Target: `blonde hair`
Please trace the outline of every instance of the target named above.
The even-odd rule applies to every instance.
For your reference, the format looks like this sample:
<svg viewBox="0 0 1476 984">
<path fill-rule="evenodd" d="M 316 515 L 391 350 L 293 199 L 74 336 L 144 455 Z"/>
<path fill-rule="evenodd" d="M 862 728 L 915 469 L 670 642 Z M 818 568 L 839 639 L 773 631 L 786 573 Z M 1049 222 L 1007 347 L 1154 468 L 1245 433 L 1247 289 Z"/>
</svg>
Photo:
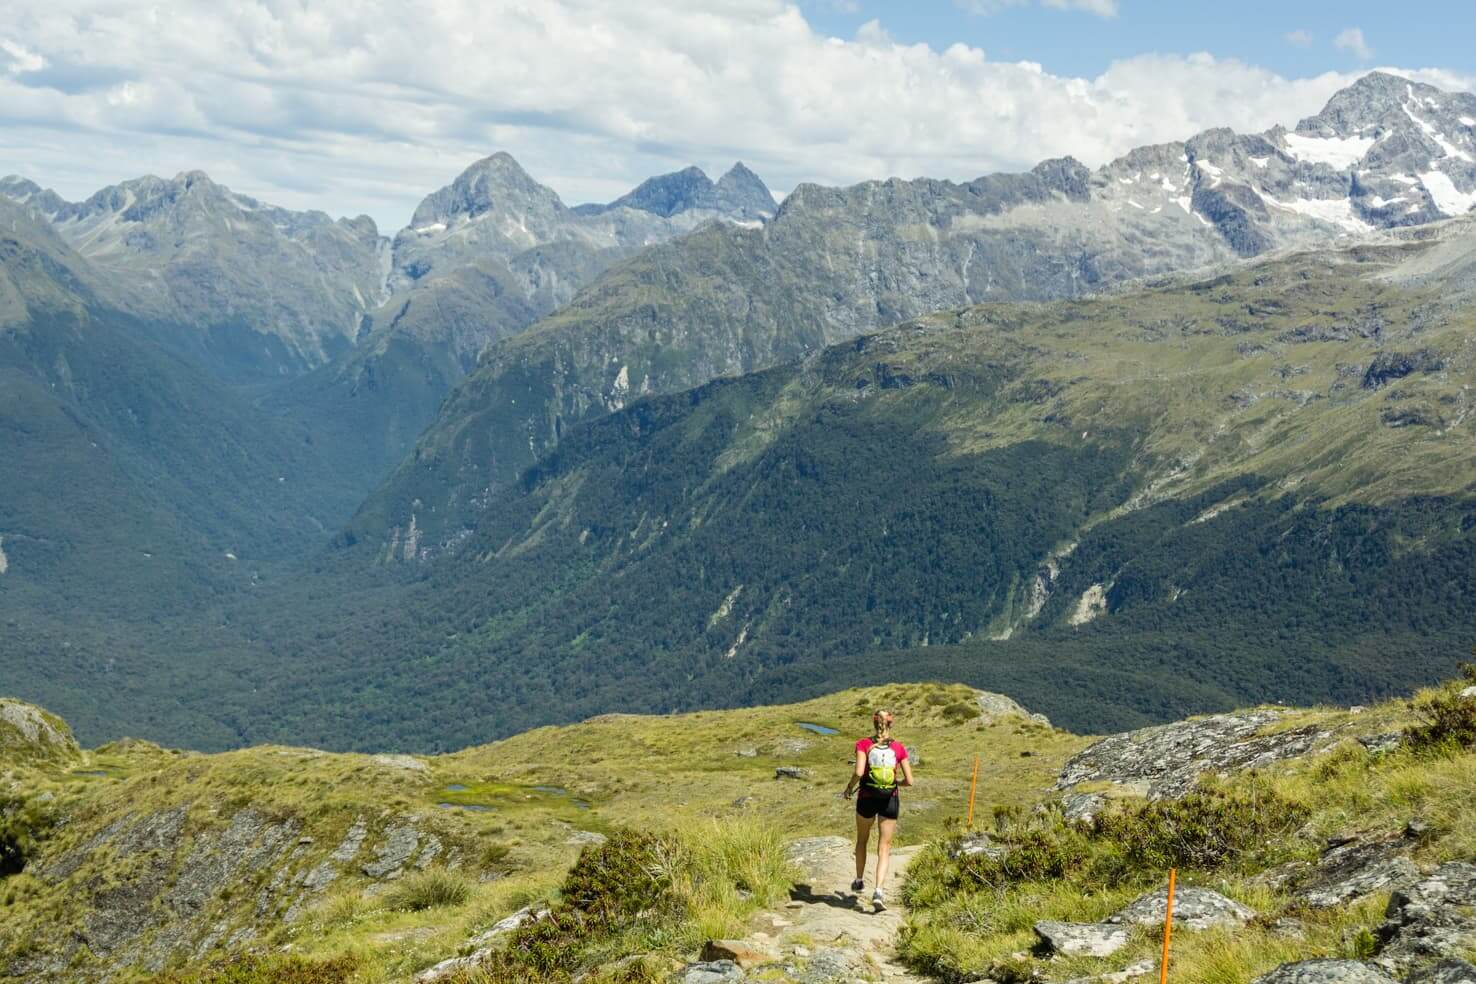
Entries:
<svg viewBox="0 0 1476 984">
<path fill-rule="evenodd" d="M 888 710 L 878 707 L 873 713 L 872 719 L 875 737 L 881 740 L 891 740 L 891 727 L 895 716 Z"/>
</svg>

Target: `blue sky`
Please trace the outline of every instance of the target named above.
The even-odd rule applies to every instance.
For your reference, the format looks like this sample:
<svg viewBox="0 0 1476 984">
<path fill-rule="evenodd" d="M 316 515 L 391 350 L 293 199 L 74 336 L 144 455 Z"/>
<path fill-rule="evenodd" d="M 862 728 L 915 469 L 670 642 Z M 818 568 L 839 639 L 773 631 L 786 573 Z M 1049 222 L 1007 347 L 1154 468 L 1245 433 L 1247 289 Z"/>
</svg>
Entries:
<svg viewBox="0 0 1476 984">
<path fill-rule="evenodd" d="M 968 3 L 954 0 L 806 0 L 801 5 L 815 27 L 840 37 L 851 37 L 862 24 L 875 19 L 898 41 L 926 43 L 938 49 L 958 42 L 982 48 L 993 60 L 1038 62 L 1051 73 L 1091 77 L 1102 73 L 1112 61 L 1148 53 L 1186 54 L 1200 51 L 1263 66 L 1290 78 L 1330 71 L 1352 71 L 1371 64 L 1438 66 L 1476 75 L 1476 3 L 1466 0 L 1439 2 L 1364 2 L 1324 3 L 1301 0 L 1228 0 L 1218 3 L 1195 0 L 1116 0 L 1116 16 L 1102 17 L 1080 9 L 1057 9 L 1034 3 L 986 3 L 987 13 L 970 13 Z M 1365 58 L 1333 41 L 1345 30 L 1360 29 L 1373 57 Z"/>
<path fill-rule="evenodd" d="M 802 182 L 841 184 L 896 176 L 965 180 L 1068 155 L 1094 167 L 1141 145 L 1182 140 L 1215 125 L 1251 133 L 1317 113 L 1333 93 L 1378 66 L 1448 89 L 1476 90 L 1472 2 L 1337 3 L 1102 0 L 357 0 L 8 0 L 0 30 L 0 174 L 21 173 L 75 200 L 126 178 L 201 169 L 234 189 L 275 204 L 345 215 L 367 213 L 390 233 L 404 224 L 419 201 L 479 158 L 505 150 L 570 202 L 612 200 L 649 176 L 697 163 L 715 177 L 740 158 L 783 195 Z"/>
</svg>

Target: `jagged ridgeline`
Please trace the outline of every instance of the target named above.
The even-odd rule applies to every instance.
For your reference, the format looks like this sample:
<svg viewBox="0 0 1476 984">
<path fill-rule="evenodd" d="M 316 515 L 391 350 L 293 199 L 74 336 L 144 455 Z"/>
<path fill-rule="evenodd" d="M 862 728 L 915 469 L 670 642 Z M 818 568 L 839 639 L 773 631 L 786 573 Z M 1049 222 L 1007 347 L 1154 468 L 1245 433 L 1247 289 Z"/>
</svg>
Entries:
<svg viewBox="0 0 1476 984">
<path fill-rule="evenodd" d="M 36 982 L 150 981 L 154 984 L 572 984 L 795 984 L 1149 980 L 1157 978 L 1169 867 L 1178 869 L 1170 968 L 1174 979 L 1242 984 L 1424 984 L 1476 980 L 1476 816 L 1468 801 L 1476 771 L 1476 671 L 1413 699 L 1349 708 L 1257 707 L 1093 739 L 1064 732 L 1007 698 L 951 684 L 890 685 L 838 693 L 799 704 L 655 717 L 612 715 L 443 756 L 345 755 L 276 745 L 205 756 L 127 740 L 80 752 L 58 720 L 31 706 L 0 700 L 0 747 L 35 751 L 0 771 L 0 979 Z M 892 709 L 913 761 L 884 912 L 852 900 L 851 805 L 835 795 L 850 767 L 852 744 L 878 705 Z M 975 824 L 963 830 L 973 787 Z"/>
<path fill-rule="evenodd" d="M 1228 273 L 1083 301 L 978 307 L 934 316 L 832 348 L 796 364 L 642 402 L 567 432 L 556 448 L 519 480 L 478 502 L 477 522 L 423 567 L 423 580 L 404 589 L 401 612 L 365 614 L 335 640 L 313 641 L 272 670 L 290 682 L 251 709 L 278 734 L 315 734 L 325 741 L 361 740 L 362 725 L 342 729 L 296 703 L 324 688 L 385 718 L 380 734 L 441 741 L 615 707 L 643 710 L 761 700 L 839 680 L 947 676 L 1017 694 L 1069 726 L 1101 730 L 1249 700 L 1336 697 L 1357 701 L 1446 673 L 1466 649 L 1476 557 L 1470 337 L 1473 225 L 1460 223 L 1341 251 L 1301 253 Z M 418 555 L 414 527 L 363 549 L 385 561 Z M 433 710 L 454 691 L 459 715 L 447 722 Z M 380 637 L 397 639 L 393 660 L 371 656 Z"/>
</svg>

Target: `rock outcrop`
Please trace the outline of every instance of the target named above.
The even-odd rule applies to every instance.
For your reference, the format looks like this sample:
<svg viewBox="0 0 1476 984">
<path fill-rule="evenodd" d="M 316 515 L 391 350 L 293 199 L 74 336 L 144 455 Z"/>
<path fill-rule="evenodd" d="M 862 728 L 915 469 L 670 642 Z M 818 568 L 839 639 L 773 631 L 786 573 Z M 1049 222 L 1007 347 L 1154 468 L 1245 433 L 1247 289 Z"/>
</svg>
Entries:
<svg viewBox="0 0 1476 984">
<path fill-rule="evenodd" d="M 1042 949 L 1048 954 L 1059 954 L 1065 956 L 1079 956 L 1104 957 L 1109 956 L 1126 946 L 1129 941 L 1128 928 L 1122 925 L 1108 924 L 1086 924 L 1049 921 L 1039 921 L 1034 926 L 1034 931 L 1040 939 Z"/>
<path fill-rule="evenodd" d="M 1253 984 L 1396 984 L 1395 980 L 1376 968 L 1359 961 L 1318 959 L 1286 964 L 1268 973 L 1256 978 Z"/>
<path fill-rule="evenodd" d="M 7 698 L 0 698 L 0 757 L 6 764 L 40 760 L 63 761 L 81 758 L 81 752 L 67 724 L 59 718 L 33 705 Z"/>
<path fill-rule="evenodd" d="M 1325 909 L 1344 905 L 1373 893 L 1412 883 L 1419 879 L 1419 870 L 1408 857 L 1413 843 L 1402 836 L 1392 838 L 1360 839 L 1331 847 L 1322 854 L 1318 862 L 1303 879 L 1299 879 L 1295 894 L 1299 902 L 1313 909 Z"/>
<path fill-rule="evenodd" d="M 1086 782 L 1109 782 L 1133 788 L 1153 798 L 1175 798 L 1191 791 L 1201 774 L 1227 775 L 1306 755 L 1330 745 L 1337 736 L 1325 727 L 1310 725 L 1267 734 L 1263 730 L 1283 719 L 1283 711 L 1260 710 L 1242 713 L 1217 715 L 1147 728 L 1105 738 L 1068 761 L 1055 787 L 1065 791 Z"/>
<path fill-rule="evenodd" d="M 1376 934 L 1380 944 L 1376 962 L 1386 969 L 1399 973 L 1428 962 L 1461 957 L 1476 947 L 1476 917 L 1471 910 L 1476 904 L 1476 863 L 1454 862 L 1443 865 L 1430 875 L 1393 893 L 1383 922 Z"/>
<path fill-rule="evenodd" d="M 1211 890 L 1184 885 L 1175 891 L 1173 914 L 1174 926 L 1194 930 L 1241 926 L 1256 917 L 1255 910 Z M 1161 926 L 1165 921 L 1167 909 L 1167 888 L 1144 894 L 1122 910 L 1109 917 L 1106 921 L 1111 924 L 1135 926 Z"/>
</svg>

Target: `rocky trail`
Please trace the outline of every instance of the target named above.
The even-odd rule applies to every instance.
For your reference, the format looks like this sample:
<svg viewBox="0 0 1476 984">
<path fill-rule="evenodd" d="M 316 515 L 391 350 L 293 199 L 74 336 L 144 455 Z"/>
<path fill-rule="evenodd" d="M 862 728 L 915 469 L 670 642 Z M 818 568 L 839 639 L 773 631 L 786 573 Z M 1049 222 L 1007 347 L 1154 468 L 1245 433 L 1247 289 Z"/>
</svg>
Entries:
<svg viewBox="0 0 1476 984">
<path fill-rule="evenodd" d="M 711 942 L 703 953 L 703 962 L 687 967 L 682 984 L 722 984 L 749 979 L 749 972 L 771 981 L 776 970 L 798 984 L 835 984 L 865 981 L 892 984 L 923 984 L 924 979 L 911 974 L 894 959 L 894 943 L 905 919 L 899 892 L 908 866 L 920 847 L 905 847 L 894 850 L 886 894 L 888 908 L 877 912 L 869 899 L 876 855 L 869 860 L 867 890 L 859 895 L 849 890 L 854 874 L 853 843 L 849 838 L 832 836 L 801 839 L 790 846 L 790 857 L 799 873 L 788 900 L 779 908 L 756 915 L 748 939 Z"/>
</svg>

